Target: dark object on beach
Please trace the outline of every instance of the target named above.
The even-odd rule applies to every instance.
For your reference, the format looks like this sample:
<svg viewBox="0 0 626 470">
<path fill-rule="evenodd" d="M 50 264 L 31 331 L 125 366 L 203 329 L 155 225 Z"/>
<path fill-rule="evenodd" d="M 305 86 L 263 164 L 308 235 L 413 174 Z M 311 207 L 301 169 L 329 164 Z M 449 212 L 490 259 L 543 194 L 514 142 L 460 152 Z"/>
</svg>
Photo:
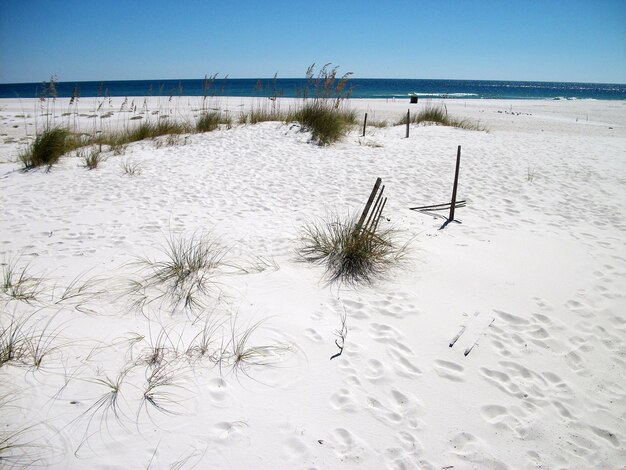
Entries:
<svg viewBox="0 0 626 470">
<path fill-rule="evenodd" d="M 446 222 L 442 225 L 441 229 L 445 228 L 450 222 L 455 222 L 459 223 L 461 222 L 454 219 L 455 213 L 455 209 L 467 206 L 466 205 L 466 200 L 457 201 L 457 189 L 460 166 L 461 150 L 461 146 L 458 146 L 454 179 L 452 193 L 451 202 L 447 203 L 423 206 L 409 208 L 412 210 L 427 213 L 436 217 L 446 218 Z M 440 214 L 432 213 L 436 211 L 442 211 L 444 210 L 449 210 L 449 214 L 447 218 Z"/>
<path fill-rule="evenodd" d="M 410 110 L 407 110 L 406 130 L 406 138 L 409 138 L 409 134 L 410 116 Z"/>
<path fill-rule="evenodd" d="M 369 114 L 365 113 L 363 127 L 363 132 L 362 137 L 365 137 L 367 121 L 367 117 L 368 115 Z"/>
<path fill-rule="evenodd" d="M 410 104 L 417 104 L 418 102 L 418 96 L 414 95 L 411 95 L 410 98 Z"/>
<path fill-rule="evenodd" d="M 382 178 L 378 177 L 372 190 L 361 216 L 355 228 L 356 234 L 362 230 L 374 233 L 375 231 L 387 200 L 385 197 L 381 206 L 381 201 L 385 186 L 383 185 L 380 191 L 378 191 L 382 182 Z M 370 210 L 375 198 L 376 202 L 372 211 L 370 213 Z M 364 227 L 363 224 L 367 217 L 367 222 Z"/>
</svg>

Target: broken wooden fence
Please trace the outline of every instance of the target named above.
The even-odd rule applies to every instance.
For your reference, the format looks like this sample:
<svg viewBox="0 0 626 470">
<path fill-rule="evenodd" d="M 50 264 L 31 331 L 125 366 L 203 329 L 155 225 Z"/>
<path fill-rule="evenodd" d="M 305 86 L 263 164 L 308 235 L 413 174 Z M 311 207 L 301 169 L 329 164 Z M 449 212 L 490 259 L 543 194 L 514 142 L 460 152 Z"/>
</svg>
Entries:
<svg viewBox="0 0 626 470">
<path fill-rule="evenodd" d="M 364 233 L 374 234 L 377 228 L 385 206 L 387 201 L 387 197 L 383 197 L 385 187 L 382 183 L 382 179 L 378 176 L 364 209 L 355 227 L 355 234 Z"/>
</svg>

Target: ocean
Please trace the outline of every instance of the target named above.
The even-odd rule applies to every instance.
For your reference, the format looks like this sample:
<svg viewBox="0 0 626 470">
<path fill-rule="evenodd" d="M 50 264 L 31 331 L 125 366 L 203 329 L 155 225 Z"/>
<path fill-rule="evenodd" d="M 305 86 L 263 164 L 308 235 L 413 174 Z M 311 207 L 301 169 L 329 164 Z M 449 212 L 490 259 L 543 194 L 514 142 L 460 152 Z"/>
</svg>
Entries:
<svg viewBox="0 0 626 470">
<path fill-rule="evenodd" d="M 393 79 L 357 79 L 349 79 L 348 86 L 352 87 L 351 98 L 405 98 L 410 95 L 428 98 L 475 99 L 563 99 L 626 100 L 626 84 L 606 84 L 555 82 L 526 82 L 504 81 L 461 80 Z M 204 79 L 186 79 L 182 80 L 154 80 L 59 82 L 55 83 L 58 97 L 71 97 L 76 91 L 80 97 L 112 96 L 203 96 L 205 92 Z M 221 79 L 212 80 L 206 91 L 207 96 L 282 96 L 288 97 L 299 96 L 306 83 L 305 79 Z M 32 98 L 40 96 L 42 89 L 42 83 L 20 83 L 18 84 L 0 84 L 0 98 Z"/>
</svg>

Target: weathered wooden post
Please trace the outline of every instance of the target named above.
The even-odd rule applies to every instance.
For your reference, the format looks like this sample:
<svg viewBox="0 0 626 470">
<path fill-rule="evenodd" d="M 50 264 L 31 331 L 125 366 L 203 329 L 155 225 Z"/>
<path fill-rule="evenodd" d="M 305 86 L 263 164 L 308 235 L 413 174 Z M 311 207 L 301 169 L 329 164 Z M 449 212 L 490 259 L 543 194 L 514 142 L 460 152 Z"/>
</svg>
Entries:
<svg viewBox="0 0 626 470">
<path fill-rule="evenodd" d="M 366 129 L 367 119 L 368 115 L 369 114 L 365 113 L 364 120 L 363 128 L 363 132 L 362 137 L 365 137 Z"/>
<path fill-rule="evenodd" d="M 460 144 L 458 147 L 457 154 L 455 174 L 452 194 L 452 198 L 450 207 L 450 211 L 448 221 L 454 221 L 454 215 L 456 202 L 457 190 L 459 171 L 460 166 L 461 150 Z"/>
<path fill-rule="evenodd" d="M 378 177 L 372 190 L 365 207 L 357 224 L 355 228 L 355 233 L 358 233 L 362 228 L 371 206 L 382 182 L 382 178 Z"/>
<path fill-rule="evenodd" d="M 406 131 L 406 138 L 409 138 L 409 133 L 410 115 L 410 110 L 407 110 L 407 114 Z"/>
</svg>

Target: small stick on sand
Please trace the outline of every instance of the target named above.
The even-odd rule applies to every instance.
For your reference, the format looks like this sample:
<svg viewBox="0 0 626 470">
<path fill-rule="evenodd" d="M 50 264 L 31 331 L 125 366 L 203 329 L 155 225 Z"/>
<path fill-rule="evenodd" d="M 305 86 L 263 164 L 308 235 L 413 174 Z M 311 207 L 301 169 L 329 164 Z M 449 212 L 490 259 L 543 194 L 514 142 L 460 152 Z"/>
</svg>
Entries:
<svg viewBox="0 0 626 470">
<path fill-rule="evenodd" d="M 335 343 L 338 348 L 339 348 L 339 352 L 330 357 L 330 360 L 340 356 L 343 352 L 345 344 L 345 339 L 348 333 L 348 329 L 346 324 L 347 318 L 347 312 L 344 306 L 343 313 L 344 314 L 340 314 L 341 324 L 341 329 L 336 330 L 336 334 L 342 341 L 341 346 L 336 338 Z"/>
<path fill-rule="evenodd" d="M 478 342 L 479 339 L 482 334 L 478 336 L 471 346 L 466 349 L 464 353 L 464 356 L 467 356 Z M 495 318 L 492 318 L 492 320 L 487 327 L 488 329 L 491 325 L 495 320 Z"/>
<path fill-rule="evenodd" d="M 449 347 L 453 347 L 456 342 L 457 342 L 461 335 L 465 332 L 466 328 L 465 326 L 462 326 L 460 330 L 456 335 L 451 341 L 449 344 Z"/>
</svg>

